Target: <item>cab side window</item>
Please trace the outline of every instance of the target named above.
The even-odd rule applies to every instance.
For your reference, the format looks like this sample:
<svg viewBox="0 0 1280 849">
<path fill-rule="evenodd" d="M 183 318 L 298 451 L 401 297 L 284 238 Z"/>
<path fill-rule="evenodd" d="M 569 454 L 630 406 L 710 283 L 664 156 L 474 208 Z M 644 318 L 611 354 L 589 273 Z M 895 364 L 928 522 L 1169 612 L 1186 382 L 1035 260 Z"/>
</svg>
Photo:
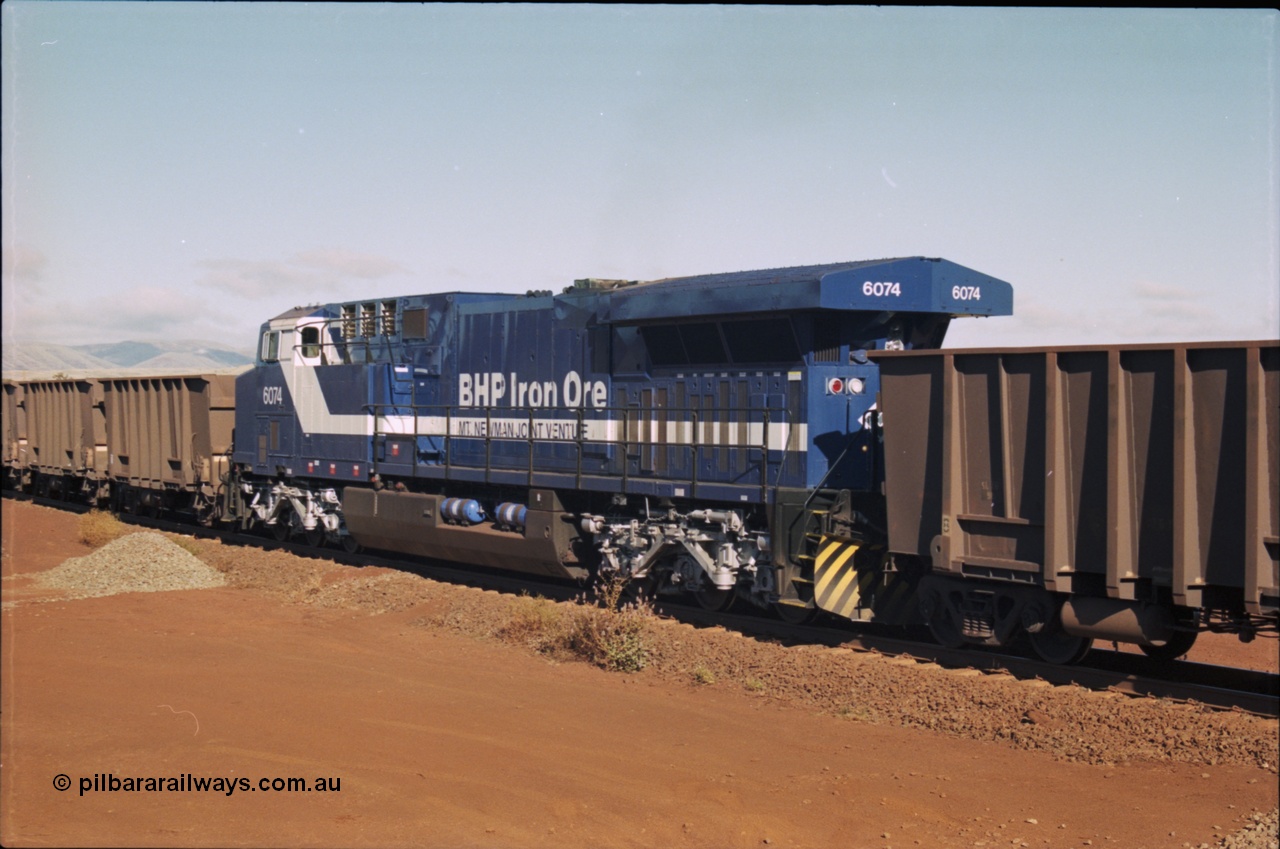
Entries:
<svg viewBox="0 0 1280 849">
<path fill-rule="evenodd" d="M 279 358 L 279 331 L 267 331 L 263 336 L 260 354 L 261 358 L 264 362 L 276 362 Z"/>
<path fill-rule="evenodd" d="M 312 359 L 318 357 L 320 352 L 320 328 L 316 326 L 308 326 L 301 329 L 301 350 L 303 358 Z"/>
</svg>

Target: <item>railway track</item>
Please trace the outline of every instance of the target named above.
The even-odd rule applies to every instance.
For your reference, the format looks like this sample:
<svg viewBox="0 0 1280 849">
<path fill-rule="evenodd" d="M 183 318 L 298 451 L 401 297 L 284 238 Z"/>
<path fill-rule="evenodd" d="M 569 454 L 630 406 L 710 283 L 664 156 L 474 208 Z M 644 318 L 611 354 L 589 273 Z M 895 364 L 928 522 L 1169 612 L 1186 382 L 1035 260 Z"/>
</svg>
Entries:
<svg viewBox="0 0 1280 849">
<path fill-rule="evenodd" d="M 1006 652 L 966 649 L 950 649 L 927 642 L 879 633 L 872 627 L 859 627 L 833 618 L 828 624 L 794 625 L 762 614 L 709 611 L 698 607 L 663 600 L 654 606 L 658 615 L 698 627 L 721 627 L 750 637 L 793 645 L 822 645 L 903 658 L 952 669 L 974 669 L 989 674 L 1043 681 L 1056 686 L 1078 686 L 1097 691 L 1110 691 L 1134 697 L 1157 698 L 1274 718 L 1280 717 L 1280 675 L 1251 670 L 1180 661 L 1163 664 L 1154 675 L 1149 658 L 1096 648 L 1077 666 L 1061 666 Z M 409 559 L 366 552 L 352 554 L 333 548 L 314 548 L 301 543 L 219 529 L 203 528 L 170 519 L 121 514 L 122 522 L 167 532 L 220 540 L 223 544 L 250 546 L 313 558 L 320 557 L 352 567 L 375 566 L 410 572 L 429 579 L 516 595 L 531 594 L 562 602 L 578 598 L 589 588 L 581 584 L 534 579 L 512 573 L 421 558 Z M 4 496 L 79 513 L 89 511 L 84 505 L 6 491 Z"/>
<path fill-rule="evenodd" d="M 682 621 L 701 626 L 718 625 L 753 636 L 800 644 L 817 644 L 914 659 L 919 664 L 931 663 L 946 668 L 972 668 L 991 674 L 1008 674 L 1020 679 L 1038 679 L 1057 686 L 1075 685 L 1094 690 L 1118 692 L 1129 696 L 1162 698 L 1222 710 L 1233 710 L 1266 717 L 1280 717 L 1280 676 L 1259 671 L 1178 661 L 1164 665 L 1165 677 L 1151 676 L 1149 665 L 1143 670 L 1143 657 L 1095 649 L 1079 665 L 1063 666 L 1004 652 L 945 648 L 934 644 L 858 631 L 837 621 L 830 626 L 795 626 L 757 616 L 720 614 L 674 605 L 663 605 L 662 612 Z"/>
</svg>

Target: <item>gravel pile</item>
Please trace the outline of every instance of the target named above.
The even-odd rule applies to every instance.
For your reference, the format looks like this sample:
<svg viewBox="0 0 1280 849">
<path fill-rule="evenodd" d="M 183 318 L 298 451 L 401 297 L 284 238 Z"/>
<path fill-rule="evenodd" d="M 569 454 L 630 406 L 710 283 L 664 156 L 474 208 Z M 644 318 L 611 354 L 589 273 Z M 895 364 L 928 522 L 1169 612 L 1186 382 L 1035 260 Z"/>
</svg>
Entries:
<svg viewBox="0 0 1280 849">
<path fill-rule="evenodd" d="M 142 532 L 124 536 L 86 556 L 68 559 L 58 567 L 33 576 L 37 585 L 66 591 L 70 598 L 100 597 L 130 592 L 153 592 L 207 588 L 226 585 L 222 574 L 159 533 Z"/>
<path fill-rule="evenodd" d="M 1268 814 L 1253 814 L 1251 823 L 1228 837 L 1218 844 L 1218 849 L 1278 849 L 1280 845 L 1280 809 L 1274 809 Z M 1207 849 L 1208 844 L 1201 844 L 1202 849 Z"/>
</svg>

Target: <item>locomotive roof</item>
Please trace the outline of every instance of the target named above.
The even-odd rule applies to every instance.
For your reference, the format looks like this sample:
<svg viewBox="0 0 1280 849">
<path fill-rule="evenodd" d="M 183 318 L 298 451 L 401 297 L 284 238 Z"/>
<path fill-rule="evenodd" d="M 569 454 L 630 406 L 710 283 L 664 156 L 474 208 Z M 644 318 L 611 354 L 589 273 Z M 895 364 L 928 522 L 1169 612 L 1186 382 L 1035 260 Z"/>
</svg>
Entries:
<svg viewBox="0 0 1280 849">
<path fill-rule="evenodd" d="M 908 257 L 736 272 L 664 279 L 613 290 L 602 298 L 600 320 L 617 324 L 698 316 L 820 309 L 890 310 L 897 312 L 932 312 L 959 315 L 1003 315 L 1012 314 L 1012 287 L 1005 282 L 941 258 Z"/>
<path fill-rule="evenodd" d="M 861 269 L 923 257 L 868 260 L 744 271 L 666 278 L 646 282 L 642 285 L 669 285 L 694 286 L 727 283 L 746 285 L 758 283 L 789 283 L 816 282 L 830 272 Z"/>
<path fill-rule="evenodd" d="M 944 259 L 917 256 L 689 276 L 637 282 L 600 281 L 608 285 L 572 289 L 554 299 L 586 307 L 600 323 L 630 324 L 704 316 L 721 316 L 803 311 L 816 309 L 938 313 L 953 315 L 1012 315 L 1012 286 L 1005 282 Z M 512 302 L 525 303 L 528 297 L 510 293 L 471 293 L 453 292 L 396 299 L 415 303 L 442 296 L 465 309 L 513 309 Z M 273 321 L 304 318 L 341 305 L 295 307 L 275 317 Z M 551 293 L 528 293 L 539 299 Z"/>
</svg>

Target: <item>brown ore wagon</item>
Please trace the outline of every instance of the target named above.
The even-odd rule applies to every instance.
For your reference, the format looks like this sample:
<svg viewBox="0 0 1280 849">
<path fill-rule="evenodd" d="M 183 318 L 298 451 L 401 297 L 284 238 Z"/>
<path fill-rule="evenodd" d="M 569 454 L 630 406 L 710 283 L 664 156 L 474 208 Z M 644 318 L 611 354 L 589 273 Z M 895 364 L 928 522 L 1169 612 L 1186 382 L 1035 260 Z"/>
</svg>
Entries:
<svg viewBox="0 0 1280 849">
<path fill-rule="evenodd" d="M 1181 655 L 1201 629 L 1238 631 L 1245 638 L 1276 616 L 1280 589 L 1280 342 L 1258 342 L 902 352 L 880 355 L 889 547 L 895 554 L 922 561 L 921 602 L 931 628 L 942 642 L 1002 644 L 1026 633 L 1042 654 L 1069 660 L 1096 639 L 1136 642 L 1155 657 Z"/>
<path fill-rule="evenodd" d="M 98 379 L 46 379 L 25 381 L 21 402 L 26 414 L 28 440 L 26 460 L 28 472 L 35 472 L 36 494 L 65 498 L 94 497 L 105 495 L 107 456 L 105 425 L 102 406 L 102 386 Z"/>
<path fill-rule="evenodd" d="M 5 378 L 2 385 L 3 391 L 3 405 L 0 409 L 0 430 L 4 442 L 0 446 L 0 461 L 3 465 L 6 488 L 15 488 L 21 480 L 9 480 L 10 477 L 20 478 L 27 463 L 27 449 L 28 445 L 26 419 L 26 410 L 23 402 L 24 392 L 23 384 Z"/>
<path fill-rule="evenodd" d="M 128 512 L 142 511 L 155 514 L 165 511 L 191 512 L 206 524 L 213 522 L 217 488 L 226 472 L 234 424 L 235 374 L 195 374 L 142 377 L 117 377 L 101 379 L 107 423 L 106 440 L 110 450 L 109 471 L 115 508 Z"/>
</svg>

